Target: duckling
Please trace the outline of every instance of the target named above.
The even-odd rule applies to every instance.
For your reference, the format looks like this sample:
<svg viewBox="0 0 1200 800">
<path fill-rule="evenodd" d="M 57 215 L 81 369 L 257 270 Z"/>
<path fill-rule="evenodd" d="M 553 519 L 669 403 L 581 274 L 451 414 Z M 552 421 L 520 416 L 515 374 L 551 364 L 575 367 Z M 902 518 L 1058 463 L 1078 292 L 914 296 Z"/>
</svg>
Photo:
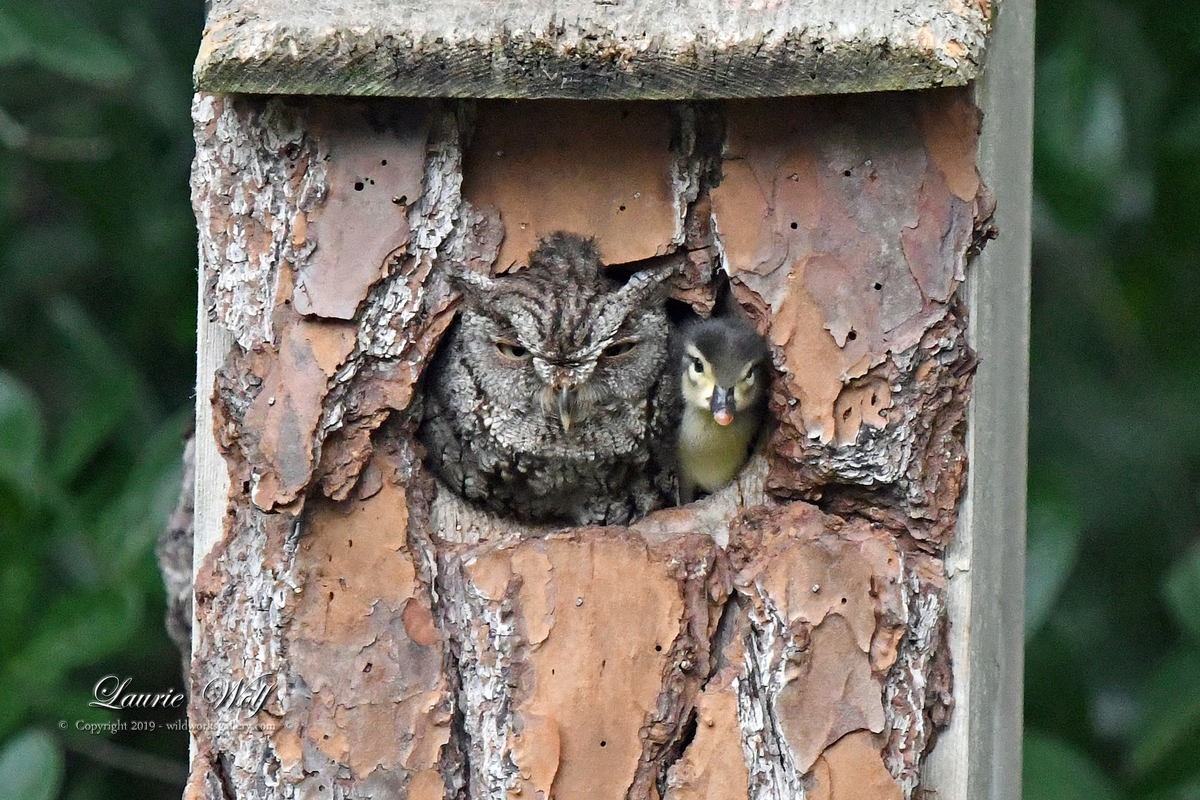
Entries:
<svg viewBox="0 0 1200 800">
<path fill-rule="evenodd" d="M 680 500 L 686 503 L 694 499 L 697 489 L 711 493 L 731 481 L 747 460 L 766 416 L 769 381 L 769 348 L 748 322 L 735 315 L 700 321 L 684 327 L 679 334 L 680 379 L 683 407 L 678 443 L 680 474 Z"/>
</svg>

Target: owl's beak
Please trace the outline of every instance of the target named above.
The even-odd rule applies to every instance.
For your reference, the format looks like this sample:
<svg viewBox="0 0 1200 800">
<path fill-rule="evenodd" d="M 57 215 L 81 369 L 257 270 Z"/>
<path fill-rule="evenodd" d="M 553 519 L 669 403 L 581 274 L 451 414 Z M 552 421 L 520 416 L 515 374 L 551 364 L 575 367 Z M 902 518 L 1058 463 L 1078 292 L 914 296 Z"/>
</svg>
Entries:
<svg viewBox="0 0 1200 800">
<path fill-rule="evenodd" d="M 710 403 L 710 409 L 716 422 L 722 426 L 727 426 L 732 423 L 736 409 L 736 402 L 732 391 L 718 385 L 714 387 Z"/>
<path fill-rule="evenodd" d="M 574 391 L 568 388 L 564 387 L 559 389 L 556 395 L 556 403 L 559 419 L 564 432 L 569 432 L 576 405 L 576 395 Z"/>
</svg>

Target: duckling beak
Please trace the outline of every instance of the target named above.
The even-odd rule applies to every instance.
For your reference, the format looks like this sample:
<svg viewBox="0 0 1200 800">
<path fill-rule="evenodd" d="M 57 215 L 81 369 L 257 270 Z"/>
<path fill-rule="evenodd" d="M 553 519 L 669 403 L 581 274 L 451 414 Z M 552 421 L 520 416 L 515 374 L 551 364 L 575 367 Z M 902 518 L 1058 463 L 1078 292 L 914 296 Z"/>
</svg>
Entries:
<svg viewBox="0 0 1200 800">
<path fill-rule="evenodd" d="M 575 409 L 576 401 L 575 393 L 569 388 L 564 387 L 559 389 L 556 395 L 556 404 L 558 413 L 558 417 L 564 432 L 569 432 Z"/>
<path fill-rule="evenodd" d="M 715 421 L 722 426 L 727 426 L 732 423 L 736 409 L 736 404 L 732 391 L 720 386 L 715 386 L 709 406 Z"/>
</svg>

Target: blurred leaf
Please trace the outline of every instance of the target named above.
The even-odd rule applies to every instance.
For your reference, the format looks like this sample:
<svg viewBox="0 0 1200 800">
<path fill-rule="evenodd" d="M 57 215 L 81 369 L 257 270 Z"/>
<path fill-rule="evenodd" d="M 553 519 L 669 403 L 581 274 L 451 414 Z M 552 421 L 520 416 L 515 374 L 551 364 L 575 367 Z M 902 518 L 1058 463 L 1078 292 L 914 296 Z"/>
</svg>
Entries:
<svg viewBox="0 0 1200 800">
<path fill-rule="evenodd" d="M 0 478 L 29 495 L 33 495 L 40 477 L 40 462 L 43 439 L 43 424 L 36 400 L 24 385 L 4 371 L 0 371 Z"/>
<path fill-rule="evenodd" d="M 1036 115 L 1035 151 L 1039 192 L 1048 198 L 1057 218 L 1074 230 L 1087 230 L 1106 218 L 1112 195 L 1108 190 L 1117 180 L 1123 141 L 1121 109 L 1110 78 L 1088 61 L 1086 51 L 1080 41 L 1070 40 L 1060 44 L 1055 51 L 1040 60 L 1035 78 L 1037 105 L 1054 107 L 1057 113 Z"/>
<path fill-rule="evenodd" d="M 1023 800 L 1116 800 L 1119 795 L 1113 782 L 1082 752 L 1058 740 L 1035 732 L 1026 734 L 1023 745 L 1023 767 L 1022 772 Z"/>
<path fill-rule="evenodd" d="M 92 663 L 116 651 L 125 642 L 142 619 L 141 599 L 137 587 L 132 585 L 118 586 L 91 591 L 75 591 L 59 597 L 39 622 L 29 642 L 10 662 L 11 677 L 18 682 L 15 689 L 42 693 L 53 689 L 71 669 Z"/>
<path fill-rule="evenodd" d="M 103 774 L 97 771 L 92 771 L 84 774 L 80 779 L 73 780 L 61 800 L 97 800 L 97 798 L 110 797 Z"/>
<path fill-rule="evenodd" d="M 1077 518 L 1063 504 L 1033 503 L 1028 512 L 1025 593 L 1025 635 L 1027 640 L 1043 626 L 1078 558 L 1081 527 Z"/>
<path fill-rule="evenodd" d="M 53 800 L 58 794 L 64 777 L 64 758 L 57 740 L 49 734 L 41 730 L 31 729 L 23 732 L 8 742 L 0 753 L 0 787 L 4 787 L 4 796 L 22 800 Z"/>
<path fill-rule="evenodd" d="M 1142 800 L 1200 800 L 1200 773 L 1176 785 L 1163 790 L 1151 792 L 1145 796 Z"/>
<path fill-rule="evenodd" d="M 32 708 L 43 718 L 67 720 L 69 735 L 77 735 L 78 725 L 94 723 L 100 724 L 114 722 L 119 718 L 119 714 L 112 710 L 91 706 L 90 703 L 96 700 L 96 686 L 102 678 L 111 673 L 89 671 L 85 679 L 72 681 L 62 685 L 54 691 L 36 698 Z M 138 685 L 135 675 L 130 686 Z M 132 676 L 121 674 L 120 680 Z"/>
<path fill-rule="evenodd" d="M 20 26 L 3 11 L 0 11 L 0 66 L 21 60 L 29 56 L 30 50 L 30 44 Z"/>
<path fill-rule="evenodd" d="M 133 412 L 136 416 L 132 430 L 142 433 L 149 421 L 146 412 L 154 407 L 153 396 L 141 377 L 124 356 L 111 345 L 105 334 L 76 301 L 60 296 L 50 305 L 49 316 L 56 330 L 66 343 L 71 371 L 76 377 L 75 387 L 80 394 L 62 425 L 52 466 L 55 475 L 62 483 L 68 483 L 109 437 L 124 415 Z"/>
<path fill-rule="evenodd" d="M 1176 561 L 1164 579 L 1162 587 L 1164 597 L 1178 624 L 1200 643 L 1200 545 L 1196 545 Z"/>
<path fill-rule="evenodd" d="M 1149 679 L 1148 693 L 1144 706 L 1142 727 L 1133 743 L 1132 766 L 1137 774 L 1145 776 L 1158 769 L 1183 747 L 1197 748 L 1200 731 L 1200 650 L 1189 649 L 1175 652 Z"/>
<path fill-rule="evenodd" d="M 96 540 L 107 559 L 111 576 L 118 579 L 151 551 L 171 512 L 178 500 L 182 470 L 183 433 L 192 418 L 191 408 L 185 408 L 156 429 L 147 442 L 119 497 L 106 509 L 96 523 Z"/>
<path fill-rule="evenodd" d="M 5 239 L 5 245 L 0 258 L 0 269 L 5 281 L 5 292 L 0 298 L 0 310 L 57 287 L 67 286 L 79 276 L 85 274 L 89 265 L 94 264 L 100 249 L 92 234 L 78 221 L 57 221 L 24 225 Z"/>
<path fill-rule="evenodd" d="M 30 57 L 42 68 L 67 78 L 101 86 L 113 86 L 126 83 L 133 78 L 135 66 L 130 54 L 108 38 L 78 18 L 61 14 L 42 3 L 24 3 L 7 7 L 5 12 L 12 25 L 27 37 Z"/>
</svg>

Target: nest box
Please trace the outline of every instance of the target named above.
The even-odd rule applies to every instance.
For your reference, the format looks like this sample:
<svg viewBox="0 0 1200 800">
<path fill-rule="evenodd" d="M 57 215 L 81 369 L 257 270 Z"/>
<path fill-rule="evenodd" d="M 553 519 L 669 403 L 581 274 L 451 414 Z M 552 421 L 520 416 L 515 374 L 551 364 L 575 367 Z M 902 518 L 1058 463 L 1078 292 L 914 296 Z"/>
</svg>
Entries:
<svg viewBox="0 0 1200 800">
<path fill-rule="evenodd" d="M 889 4 L 823 0 L 560 0 L 453 0 L 434 6 L 373 0 L 212 0 L 196 69 L 194 194 L 201 258 L 193 682 L 194 755 L 188 798 L 659 798 L 861 800 L 1019 798 L 1032 2 L 1019 0 L 905 0 Z M 627 272 L 672 262 L 680 272 L 671 297 L 701 315 L 711 312 L 717 287 L 726 285 L 773 351 L 772 435 L 733 484 L 695 503 L 654 512 L 626 526 L 539 529 L 486 515 L 441 487 L 423 464 L 417 440 L 423 375 L 458 308 L 446 265 L 503 273 L 521 264 L 540 237 L 558 230 L 594 237 L 604 262 Z M 262 710 L 220 701 L 203 688 L 219 678 L 273 683 Z"/>
</svg>

